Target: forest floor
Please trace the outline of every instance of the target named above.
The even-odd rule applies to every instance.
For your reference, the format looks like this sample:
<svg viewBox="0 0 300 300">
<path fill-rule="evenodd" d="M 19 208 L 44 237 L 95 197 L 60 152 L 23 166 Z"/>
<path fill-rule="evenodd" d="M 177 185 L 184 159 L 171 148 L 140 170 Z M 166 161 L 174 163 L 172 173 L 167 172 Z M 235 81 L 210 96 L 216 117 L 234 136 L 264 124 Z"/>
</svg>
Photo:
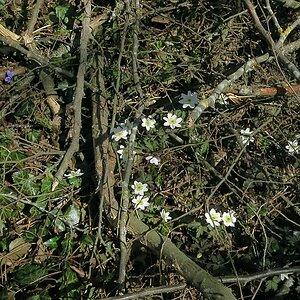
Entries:
<svg viewBox="0 0 300 300">
<path fill-rule="evenodd" d="M 185 0 L 125 1 L 56 0 L 18 1 L 0 0 L 0 165 L 2 169 L 0 187 L 0 299 L 230 299 L 299 299 L 300 292 L 300 123 L 299 20 L 297 1 L 292 1 L 296 9 L 284 5 L 285 1 L 205 1 Z"/>
</svg>

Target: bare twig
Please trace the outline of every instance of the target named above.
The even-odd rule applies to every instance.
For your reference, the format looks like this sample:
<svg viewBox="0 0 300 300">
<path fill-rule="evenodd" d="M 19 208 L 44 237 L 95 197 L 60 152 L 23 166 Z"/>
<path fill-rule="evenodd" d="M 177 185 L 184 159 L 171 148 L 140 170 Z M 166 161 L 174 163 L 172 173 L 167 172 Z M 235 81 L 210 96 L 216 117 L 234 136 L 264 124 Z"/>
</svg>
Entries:
<svg viewBox="0 0 300 300">
<path fill-rule="evenodd" d="M 258 272 L 253 274 L 247 275 L 239 275 L 238 278 L 235 276 L 225 276 L 220 278 L 220 280 L 224 283 L 233 283 L 237 282 L 237 280 L 242 283 L 247 283 L 254 280 L 257 280 L 277 275 L 289 273 L 300 273 L 300 266 L 294 266 L 292 267 L 286 268 L 282 268 L 271 270 L 267 270 L 262 272 Z"/>
<path fill-rule="evenodd" d="M 122 193 L 120 221 L 119 227 L 120 231 L 119 235 L 120 237 L 120 244 L 121 252 L 119 272 L 119 276 L 118 281 L 120 285 L 120 290 L 124 289 L 125 278 L 126 272 L 126 267 L 128 255 L 127 256 L 126 237 L 126 226 L 128 215 L 129 195 L 129 191 L 128 187 L 131 174 L 132 170 L 134 155 L 134 147 L 138 124 L 136 122 L 132 128 L 129 140 L 128 149 L 128 158 L 124 173 L 124 176 L 122 184 Z M 135 3 L 134 8 L 136 16 L 134 27 L 133 36 L 133 46 L 132 50 L 133 70 L 133 77 L 137 92 L 139 98 L 141 102 L 135 116 L 136 120 L 139 120 L 141 116 L 144 109 L 144 96 L 142 90 L 138 73 L 137 52 L 138 54 L 138 37 L 140 17 L 140 5 L 138 0 L 136 0 Z M 128 12 L 129 10 L 130 1 L 125 1 Z"/>
<path fill-rule="evenodd" d="M 262 25 L 257 15 L 255 8 L 253 4 L 250 0 L 244 0 L 245 3 L 254 22 L 257 29 L 261 35 L 268 44 L 270 48 L 274 53 L 275 54 L 274 56 L 278 58 L 278 60 L 285 68 L 289 70 L 295 79 L 299 82 L 300 82 L 300 72 L 296 66 L 286 57 L 284 55 L 281 49 L 280 50 L 280 45 L 275 43 L 270 34 Z"/>
<path fill-rule="evenodd" d="M 265 54 L 259 57 L 251 59 L 248 61 L 236 71 L 232 74 L 227 77 L 228 78 L 222 81 L 222 82 L 218 84 L 213 93 L 206 99 L 200 101 L 200 102 L 194 109 L 191 113 L 188 119 L 188 127 L 191 128 L 204 111 L 209 107 L 214 107 L 216 101 L 219 97 L 223 90 L 233 83 L 235 81 L 241 77 L 244 74 L 252 70 L 254 66 L 263 62 L 267 61 L 270 57 L 268 53 Z"/>
<path fill-rule="evenodd" d="M 96 76 L 93 77 L 93 85 L 98 87 L 102 94 L 96 93 L 92 96 L 92 131 L 95 162 L 95 169 L 98 181 L 98 186 L 96 191 L 98 195 L 99 202 L 98 211 L 98 230 L 94 246 L 94 250 L 90 258 L 89 279 L 92 271 L 92 261 L 97 248 L 98 243 L 100 242 L 104 244 L 102 237 L 102 218 L 104 210 L 106 214 L 111 224 L 115 228 L 118 209 L 118 204 L 115 198 L 113 189 L 115 184 L 114 173 L 116 162 L 116 158 L 109 139 L 109 121 L 108 123 L 109 116 L 109 112 L 107 96 L 104 77 L 104 55 L 101 50 L 95 60 L 93 65 L 96 71 Z"/>
<path fill-rule="evenodd" d="M 270 0 L 266 0 L 266 7 L 272 19 L 275 26 L 276 26 L 277 30 L 280 34 L 284 31 L 283 30 L 278 21 L 275 14 L 272 9 L 270 4 Z"/>
<path fill-rule="evenodd" d="M 31 37 L 34 30 L 34 27 L 37 21 L 39 12 L 42 5 L 44 1 L 45 0 L 37 0 L 35 4 L 33 11 L 32 9 L 32 14 L 30 20 L 28 22 L 27 29 L 25 35 L 29 37 Z"/>
<path fill-rule="evenodd" d="M 4 36 L 0 36 L 0 42 L 1 42 L 17 50 L 22 53 L 29 59 L 34 61 L 40 65 L 41 66 L 48 66 L 54 70 L 55 71 L 59 73 L 69 77 L 73 77 L 72 73 L 63 69 L 59 67 L 54 66 L 50 64 L 49 63 L 49 59 L 39 54 L 32 51 L 33 50 L 28 50 L 21 45 L 20 42 L 14 40 L 10 38 Z"/>
<path fill-rule="evenodd" d="M 129 13 L 127 6 L 125 11 L 126 17 L 124 25 L 121 36 L 120 49 L 118 58 L 117 63 L 117 76 L 115 86 L 115 93 L 113 101 L 113 108 L 111 126 L 111 132 L 115 125 L 115 121 L 117 109 L 119 92 L 120 88 L 121 74 L 121 62 L 123 55 L 125 42 L 127 34 L 127 31 L 129 23 Z"/>
<path fill-rule="evenodd" d="M 54 81 L 52 76 L 43 71 L 41 71 L 40 74 L 40 79 L 41 81 L 46 94 L 46 101 L 51 110 L 53 115 L 54 115 L 58 114 L 60 109 L 60 105 L 58 102 L 58 98 L 56 90 L 55 91 L 55 86 Z"/>
<path fill-rule="evenodd" d="M 300 18 L 298 17 L 293 23 L 293 24 L 287 27 L 286 30 L 282 31 L 278 42 L 279 43 L 282 45 L 285 41 L 290 33 L 297 27 L 300 25 Z"/>
<path fill-rule="evenodd" d="M 158 294 L 167 293 L 178 291 L 183 289 L 187 286 L 186 285 L 184 282 L 183 284 L 181 284 L 170 286 L 163 286 L 150 288 L 144 289 L 138 292 L 127 294 L 121 296 L 113 297 L 106 298 L 106 300 L 123 300 L 138 299 L 142 297 L 150 296 Z"/>
<path fill-rule="evenodd" d="M 21 39 L 21 36 L 20 36 L 9 30 L 7 28 L 0 24 L 0 35 L 6 37 L 8 39 L 10 39 L 14 41 L 17 41 Z"/>
<path fill-rule="evenodd" d="M 221 82 L 217 86 L 209 97 L 208 99 L 201 100 L 197 106 L 193 110 L 188 118 L 187 123 L 189 128 L 193 127 L 193 126 L 197 120 L 205 110 L 209 107 L 214 107 L 216 101 L 219 97 L 222 92 L 226 89 L 234 82 L 239 79 L 242 75 L 252 71 L 255 66 L 264 62 L 271 60 L 271 58 L 268 53 L 263 55 L 249 60 L 242 66 L 236 71 Z M 281 51 L 287 53 L 292 53 L 300 48 L 300 40 L 296 41 L 284 46 Z M 286 90 L 290 92 L 294 92 L 289 85 L 289 90 L 285 87 Z"/>
<path fill-rule="evenodd" d="M 89 26 L 91 14 L 91 0 L 84 0 L 85 11 L 85 15 L 82 24 L 83 28 L 81 33 L 80 52 L 80 62 L 77 75 L 77 81 L 74 98 L 73 104 L 74 114 L 74 118 L 73 137 L 70 145 L 58 170 L 55 176 L 55 179 L 52 186 L 52 191 L 56 188 L 68 167 L 68 163 L 72 158 L 75 152 L 79 151 L 79 142 L 81 126 L 81 109 L 82 99 L 84 96 L 84 79 L 86 70 L 87 60 L 87 48 L 90 35 L 90 30 Z"/>
</svg>

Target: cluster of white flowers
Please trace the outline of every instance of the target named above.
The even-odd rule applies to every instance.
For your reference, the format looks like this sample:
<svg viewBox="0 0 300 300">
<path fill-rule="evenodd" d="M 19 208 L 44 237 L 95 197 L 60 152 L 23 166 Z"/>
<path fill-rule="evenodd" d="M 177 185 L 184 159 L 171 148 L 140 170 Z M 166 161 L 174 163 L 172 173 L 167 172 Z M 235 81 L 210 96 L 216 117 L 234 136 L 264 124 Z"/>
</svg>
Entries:
<svg viewBox="0 0 300 300">
<path fill-rule="evenodd" d="M 209 224 L 213 227 L 217 227 L 221 225 L 220 222 L 224 221 L 223 222 L 226 227 L 234 227 L 236 222 L 235 212 L 231 211 L 222 213 L 222 217 L 220 212 L 215 212 L 217 211 L 213 208 L 212 208 L 209 213 L 205 213 L 206 221 Z"/>
<path fill-rule="evenodd" d="M 135 205 L 135 209 L 138 209 L 143 210 L 148 206 L 150 205 L 149 200 L 149 198 L 144 195 L 148 190 L 148 185 L 138 181 L 134 181 L 134 184 L 130 186 L 133 190 L 133 194 L 136 196 L 132 199 L 132 201 Z"/>
<path fill-rule="evenodd" d="M 112 129 L 112 139 L 117 142 L 121 140 L 127 140 L 128 135 L 130 135 L 133 124 L 127 120 L 123 123 L 119 123 L 117 127 Z M 196 93 L 193 93 L 189 90 L 187 94 L 181 94 L 181 100 L 179 101 L 183 106 L 183 108 L 188 108 L 186 107 L 194 108 L 198 101 L 198 97 Z M 177 115 L 172 113 L 168 113 L 166 117 L 163 117 L 164 123 L 163 125 L 172 129 L 181 127 L 182 118 L 177 116 Z M 148 116 L 142 118 L 141 126 L 145 128 L 148 131 L 155 128 L 156 120 L 152 116 Z M 125 162 L 128 160 L 128 149 L 124 145 L 120 145 L 120 147 L 117 151 L 122 161 Z M 147 156 L 146 159 L 149 163 L 157 165 L 161 164 L 160 163 L 160 158 L 152 156 Z M 132 153 L 136 155 L 136 152 Z"/>
<path fill-rule="evenodd" d="M 148 185 L 138 181 L 134 181 L 133 185 L 131 185 L 132 191 L 133 189 L 133 194 L 135 195 L 132 201 L 134 205 L 135 209 L 143 210 L 150 205 L 149 201 L 149 197 L 146 197 L 144 193 L 148 191 Z M 164 208 L 160 211 L 160 215 L 161 217 L 164 222 L 167 222 L 172 219 L 169 212 L 166 212 Z"/>
<path fill-rule="evenodd" d="M 240 131 L 241 135 L 240 137 L 243 144 L 249 145 L 250 142 L 254 142 L 254 137 L 250 135 L 254 134 L 253 133 L 253 131 L 250 131 L 250 128 L 246 128 L 246 130 L 243 130 L 243 129 Z"/>
<path fill-rule="evenodd" d="M 289 141 L 288 140 L 288 145 L 285 146 L 285 147 L 288 151 L 289 154 L 299 154 L 300 152 L 300 145 L 298 145 L 298 140 L 296 139 L 297 140 Z"/>
</svg>

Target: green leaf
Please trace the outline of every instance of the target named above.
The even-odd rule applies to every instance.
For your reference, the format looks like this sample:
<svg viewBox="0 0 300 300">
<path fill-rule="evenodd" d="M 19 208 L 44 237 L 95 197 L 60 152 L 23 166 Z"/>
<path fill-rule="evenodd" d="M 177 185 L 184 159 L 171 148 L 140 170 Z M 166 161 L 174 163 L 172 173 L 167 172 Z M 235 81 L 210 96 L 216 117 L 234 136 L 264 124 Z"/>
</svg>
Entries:
<svg viewBox="0 0 300 300">
<path fill-rule="evenodd" d="M 72 177 L 74 178 L 70 178 L 69 177 L 68 182 L 73 185 L 77 188 L 79 188 L 81 184 L 82 180 L 80 177 Z"/>
<path fill-rule="evenodd" d="M 52 187 L 53 177 L 51 174 L 48 174 L 47 176 L 42 179 L 41 186 L 41 192 L 46 193 L 51 192 Z"/>
<path fill-rule="evenodd" d="M 266 286 L 265 291 L 267 292 L 271 290 L 276 291 L 278 288 L 278 283 L 280 282 L 280 278 L 278 276 L 274 276 L 272 280 L 268 280 L 266 283 Z"/>
<path fill-rule="evenodd" d="M 29 196 L 34 196 L 38 194 L 39 194 L 40 190 L 39 186 L 36 181 L 38 179 L 32 174 L 31 174 L 26 170 L 22 170 L 15 172 L 12 174 L 12 178 L 14 183 L 16 187 L 20 189 L 21 192 Z"/>
<path fill-rule="evenodd" d="M 29 132 L 28 131 L 27 137 L 30 142 L 34 143 L 38 143 L 41 138 L 42 134 L 42 131 L 40 130 L 33 130 Z"/>
<path fill-rule="evenodd" d="M 27 157 L 24 154 L 17 151 L 12 151 L 9 156 L 9 158 L 10 160 L 18 162 L 19 161 Z"/>
<path fill-rule="evenodd" d="M 64 271 L 65 282 L 67 285 L 77 282 L 78 280 L 77 276 L 75 272 L 69 268 L 66 268 L 65 273 Z"/>
<path fill-rule="evenodd" d="M 44 245 L 49 248 L 51 249 L 55 249 L 58 248 L 59 244 L 58 242 L 62 239 L 61 238 L 60 236 L 56 236 L 54 237 L 53 237 L 44 242 Z"/>
<path fill-rule="evenodd" d="M 68 233 L 63 241 L 62 240 L 62 244 L 61 242 L 63 249 L 63 255 L 70 255 L 71 252 L 72 254 L 74 243 L 75 242 L 71 239 L 70 234 L 68 237 Z"/>
<path fill-rule="evenodd" d="M 40 125 L 51 130 L 52 127 L 51 126 L 49 122 L 46 118 L 38 117 L 40 116 L 35 116 L 35 121 Z"/>
<path fill-rule="evenodd" d="M 153 143 L 153 141 L 149 141 L 145 140 L 144 142 L 145 146 L 147 149 L 148 150 L 151 152 L 153 152 L 155 149 Z"/>
<path fill-rule="evenodd" d="M 20 267 L 15 273 L 15 280 L 22 286 L 24 286 L 32 284 L 37 284 L 35 283 L 45 277 L 48 273 L 46 269 L 41 266 L 35 265 L 27 265 Z"/>
<path fill-rule="evenodd" d="M 95 241 L 95 237 L 89 234 L 85 234 L 82 239 L 82 242 L 80 244 L 82 249 L 83 249 L 87 246 L 89 247 L 93 247 Z"/>
<path fill-rule="evenodd" d="M 32 207 L 30 210 L 31 215 L 35 217 L 42 216 L 40 215 L 44 214 L 43 210 L 47 209 L 49 198 L 45 196 L 40 196 L 40 198 L 39 196 L 35 202 L 34 201 L 35 205 L 36 205 L 42 209 L 38 209 L 37 207 Z"/>
<path fill-rule="evenodd" d="M 21 117 L 33 114 L 34 112 L 34 105 L 32 101 L 31 100 L 27 100 L 23 102 L 22 102 L 15 113 L 15 117 Z"/>
<path fill-rule="evenodd" d="M 69 9 L 69 5 L 68 4 L 66 5 L 59 5 L 55 7 L 55 10 L 56 16 L 59 20 L 64 21 L 65 21 L 66 15 Z"/>
</svg>

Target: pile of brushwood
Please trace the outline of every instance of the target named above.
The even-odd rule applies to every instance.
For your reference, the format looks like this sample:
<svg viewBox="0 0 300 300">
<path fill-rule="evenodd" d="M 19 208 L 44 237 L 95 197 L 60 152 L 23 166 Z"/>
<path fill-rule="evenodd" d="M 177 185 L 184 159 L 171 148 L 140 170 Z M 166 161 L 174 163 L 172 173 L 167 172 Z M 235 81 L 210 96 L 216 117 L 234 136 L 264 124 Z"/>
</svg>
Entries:
<svg viewBox="0 0 300 300">
<path fill-rule="evenodd" d="M 79 0 L 34 0 L 20 1 L 0 0 L 0 265 L 0 299 L 241 299 L 298 299 L 300 295 L 300 110 L 299 31 L 300 5 L 299 1 L 273 0 L 200 1 L 192 0 L 117 0 L 113 1 Z"/>
</svg>

